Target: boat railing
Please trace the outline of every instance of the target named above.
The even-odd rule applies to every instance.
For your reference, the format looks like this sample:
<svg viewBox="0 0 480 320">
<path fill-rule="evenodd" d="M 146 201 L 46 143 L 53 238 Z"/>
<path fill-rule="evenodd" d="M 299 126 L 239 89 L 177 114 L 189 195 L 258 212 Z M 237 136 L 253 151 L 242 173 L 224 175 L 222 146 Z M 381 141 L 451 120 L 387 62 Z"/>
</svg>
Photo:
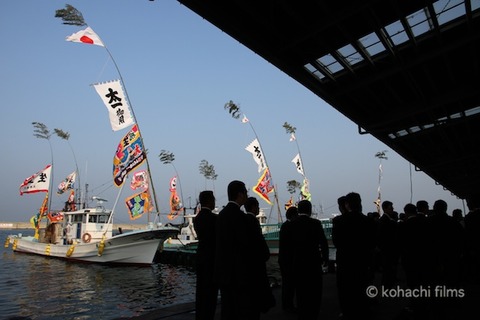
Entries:
<svg viewBox="0 0 480 320">
<path fill-rule="evenodd" d="M 280 228 L 282 224 L 280 223 L 277 223 L 273 224 L 262 224 L 261 226 L 262 228 L 262 232 L 266 240 L 280 239 L 279 238 L 279 234 Z M 323 219 L 319 220 L 321 221 L 325 235 L 328 240 L 331 240 L 332 232 L 332 224 L 331 219 Z"/>
</svg>

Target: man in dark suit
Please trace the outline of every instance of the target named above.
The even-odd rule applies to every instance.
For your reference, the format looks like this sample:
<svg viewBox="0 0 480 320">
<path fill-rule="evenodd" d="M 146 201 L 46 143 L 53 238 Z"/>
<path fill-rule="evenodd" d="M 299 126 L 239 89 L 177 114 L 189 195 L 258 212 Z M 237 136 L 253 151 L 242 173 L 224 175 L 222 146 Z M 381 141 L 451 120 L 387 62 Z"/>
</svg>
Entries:
<svg viewBox="0 0 480 320">
<path fill-rule="evenodd" d="M 295 299 L 294 272 L 293 267 L 293 257 L 296 248 L 293 245 L 293 239 L 291 233 L 291 227 L 292 223 L 298 216 L 298 209 L 294 206 L 290 206 L 286 212 L 286 221 L 281 225 L 279 233 L 279 248 L 278 261 L 280 269 L 282 281 L 282 309 L 288 312 L 296 312 Z"/>
<path fill-rule="evenodd" d="M 384 288 L 389 289 L 393 288 L 398 284 L 397 275 L 397 268 L 399 263 L 400 253 L 398 235 L 399 222 L 397 222 L 398 218 L 396 215 L 391 201 L 383 201 L 382 204 L 383 213 L 377 222 L 377 246 L 380 251 L 382 278 L 381 282 Z"/>
<path fill-rule="evenodd" d="M 376 245 L 376 229 L 375 222 L 362 213 L 361 196 L 357 193 L 352 192 L 346 195 L 345 204 L 347 211 L 333 220 L 332 237 L 332 241 L 336 248 L 336 258 L 337 270 L 336 270 L 339 301 L 343 319 L 369 319 L 369 301 L 366 295 L 367 286 L 371 283 L 371 270 L 374 250 Z"/>
<path fill-rule="evenodd" d="M 250 254 L 249 265 L 249 271 L 252 273 L 251 278 L 252 287 L 250 289 L 250 295 L 251 303 L 257 307 L 252 310 L 250 319 L 260 319 L 260 312 L 266 312 L 275 305 L 275 299 L 272 293 L 268 279 L 266 263 L 270 257 L 270 251 L 262 232 L 261 226 L 257 216 L 260 211 L 258 200 L 254 197 L 249 197 L 244 205 L 246 213 L 247 225 L 248 229 L 246 235 L 245 245 L 248 246 Z"/>
<path fill-rule="evenodd" d="M 245 203 L 248 196 L 244 182 L 235 180 L 229 183 L 227 190 L 229 203 L 219 212 L 216 228 L 216 246 L 215 269 L 215 279 L 219 285 L 221 294 L 221 319 L 225 320 L 248 319 L 254 307 L 249 298 L 249 288 L 252 284 L 251 273 L 248 267 L 248 260 L 251 254 L 245 244 L 247 228 L 247 220 L 244 212 L 240 209 Z"/>
<path fill-rule="evenodd" d="M 329 255 L 328 243 L 320 220 L 311 218 L 312 210 L 311 201 L 303 200 L 297 204 L 298 212 L 298 217 L 292 222 L 291 231 L 293 245 L 295 249 L 293 260 L 294 280 L 297 296 L 298 320 L 310 319 L 318 319 L 323 291 L 323 266 L 328 265 Z"/>
<path fill-rule="evenodd" d="M 199 193 L 199 201 L 202 208 L 194 218 L 194 228 L 196 232 L 198 240 L 198 247 L 196 255 L 196 272 L 197 276 L 196 285 L 196 302 L 195 300 L 196 309 L 195 318 L 198 320 L 214 320 L 216 308 L 219 288 L 214 279 L 215 250 L 216 238 L 215 234 L 217 217 L 212 211 L 215 207 L 215 198 L 212 191 L 206 190 Z"/>
</svg>

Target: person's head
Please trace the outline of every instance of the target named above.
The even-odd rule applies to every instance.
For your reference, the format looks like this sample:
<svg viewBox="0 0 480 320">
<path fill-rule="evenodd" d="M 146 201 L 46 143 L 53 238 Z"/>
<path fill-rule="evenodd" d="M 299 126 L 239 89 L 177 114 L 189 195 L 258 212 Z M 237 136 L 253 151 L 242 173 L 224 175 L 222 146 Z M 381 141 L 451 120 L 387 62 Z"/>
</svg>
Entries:
<svg viewBox="0 0 480 320">
<path fill-rule="evenodd" d="M 345 205 L 349 213 L 350 212 L 357 212 L 361 213 L 362 211 L 362 209 L 361 198 L 359 194 L 355 192 L 350 192 L 350 193 L 346 195 L 346 203 Z"/>
<path fill-rule="evenodd" d="M 448 206 L 446 202 L 445 201 L 440 199 L 440 200 L 435 201 L 433 206 L 433 210 L 435 214 L 447 214 L 447 210 Z"/>
<path fill-rule="evenodd" d="M 201 207 L 205 207 L 211 209 L 212 211 L 215 207 L 215 197 L 213 191 L 209 190 L 205 190 L 205 191 L 200 192 L 199 196 L 199 200 Z"/>
<path fill-rule="evenodd" d="M 229 201 L 233 201 L 240 205 L 240 206 L 244 205 L 247 199 L 248 195 L 248 193 L 244 182 L 236 180 L 230 182 L 227 188 L 228 199 Z"/>
<path fill-rule="evenodd" d="M 342 196 L 337 199 L 338 208 L 341 215 L 347 212 L 347 210 L 345 206 L 346 198 L 345 196 Z"/>
<path fill-rule="evenodd" d="M 410 203 L 409 203 L 404 206 L 404 212 L 407 218 L 418 215 L 417 214 L 417 208 L 414 204 Z"/>
<path fill-rule="evenodd" d="M 292 221 L 290 220 L 294 220 L 297 216 L 298 218 L 298 211 L 297 207 L 293 206 L 290 206 L 286 211 L 286 219 Z"/>
<path fill-rule="evenodd" d="M 425 200 L 420 200 L 416 202 L 417 211 L 420 213 L 424 213 L 422 214 L 427 215 L 429 212 L 429 205 L 427 201 Z"/>
<path fill-rule="evenodd" d="M 383 212 L 389 214 L 390 216 L 393 212 L 394 211 L 393 204 L 391 201 L 383 201 L 381 207 L 382 205 L 382 208 Z"/>
<path fill-rule="evenodd" d="M 312 214 L 312 205 L 310 201 L 306 200 L 300 200 L 297 205 L 298 213 L 301 214 L 305 214 L 309 216 Z"/>
<path fill-rule="evenodd" d="M 254 214 L 257 215 L 259 214 L 259 204 L 258 200 L 254 197 L 248 197 L 244 205 L 246 212 L 249 212 Z"/>
<path fill-rule="evenodd" d="M 452 211 L 452 217 L 456 219 L 458 221 L 464 220 L 463 219 L 463 213 L 461 209 L 457 208 Z"/>
</svg>

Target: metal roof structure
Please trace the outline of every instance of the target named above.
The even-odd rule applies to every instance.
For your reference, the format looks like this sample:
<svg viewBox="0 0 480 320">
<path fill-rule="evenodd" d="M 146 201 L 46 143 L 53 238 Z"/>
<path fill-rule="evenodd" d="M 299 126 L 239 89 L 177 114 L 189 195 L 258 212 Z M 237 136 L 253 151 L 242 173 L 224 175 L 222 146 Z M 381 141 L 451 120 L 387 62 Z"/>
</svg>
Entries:
<svg viewBox="0 0 480 320">
<path fill-rule="evenodd" d="M 418 0 L 319 0 L 315 1 L 259 0 L 177 0 L 290 76 L 358 125 L 360 134 L 371 134 L 459 198 L 480 194 L 480 96 L 479 79 L 480 57 L 480 0 L 442 0 L 438 1 Z"/>
</svg>

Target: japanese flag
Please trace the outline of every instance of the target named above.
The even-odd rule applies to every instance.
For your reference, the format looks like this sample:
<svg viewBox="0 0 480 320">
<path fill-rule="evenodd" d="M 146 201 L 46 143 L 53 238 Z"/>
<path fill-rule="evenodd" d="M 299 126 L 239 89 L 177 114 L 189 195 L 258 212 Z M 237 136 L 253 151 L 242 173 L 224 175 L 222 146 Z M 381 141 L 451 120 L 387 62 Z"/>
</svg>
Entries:
<svg viewBox="0 0 480 320">
<path fill-rule="evenodd" d="M 87 28 L 71 35 L 66 37 L 66 41 L 77 42 L 102 46 L 104 47 L 103 43 L 97 34 L 89 27 L 87 27 Z"/>
</svg>

